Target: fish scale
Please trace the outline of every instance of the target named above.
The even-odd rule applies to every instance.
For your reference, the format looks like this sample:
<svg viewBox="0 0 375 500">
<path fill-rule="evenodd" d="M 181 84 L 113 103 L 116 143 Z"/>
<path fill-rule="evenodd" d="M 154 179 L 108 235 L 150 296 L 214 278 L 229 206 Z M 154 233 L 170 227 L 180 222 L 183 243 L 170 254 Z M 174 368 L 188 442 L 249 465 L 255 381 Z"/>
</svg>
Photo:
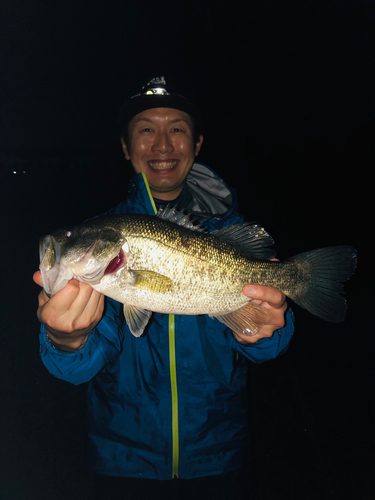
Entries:
<svg viewBox="0 0 375 500">
<path fill-rule="evenodd" d="M 344 320 L 346 309 L 342 285 L 353 273 L 356 266 L 356 250 L 349 246 L 338 246 L 306 252 L 282 262 L 268 261 L 271 254 L 268 247 L 272 240 L 264 229 L 254 224 L 245 223 L 233 225 L 211 233 L 203 232 L 201 227 L 194 227 L 187 216 L 167 209 L 158 216 L 131 214 L 107 216 L 91 220 L 79 226 L 58 231 L 41 240 L 41 268 L 46 290 L 51 296 L 58 291 L 73 277 L 89 284 L 95 289 L 124 304 L 124 314 L 132 333 L 138 336 L 142 334 L 153 312 L 192 315 L 207 314 L 223 322 L 237 333 L 256 334 L 265 322 L 268 314 L 265 309 L 252 303 L 242 292 L 243 286 L 249 283 L 273 287 L 281 291 L 298 304 L 321 318 L 335 322 Z M 121 259 L 121 251 L 125 258 Z"/>
</svg>

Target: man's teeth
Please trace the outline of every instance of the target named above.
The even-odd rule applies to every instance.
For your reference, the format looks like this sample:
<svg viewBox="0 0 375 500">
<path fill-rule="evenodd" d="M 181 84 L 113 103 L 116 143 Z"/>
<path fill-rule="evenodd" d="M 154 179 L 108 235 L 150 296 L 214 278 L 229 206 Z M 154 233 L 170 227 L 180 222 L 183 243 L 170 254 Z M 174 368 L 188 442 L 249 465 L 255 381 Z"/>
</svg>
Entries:
<svg viewBox="0 0 375 500">
<path fill-rule="evenodd" d="M 157 161 L 159 162 L 150 162 L 149 165 L 154 169 L 170 169 L 176 166 L 177 162 L 178 161 L 171 161 L 161 162 Z"/>
</svg>

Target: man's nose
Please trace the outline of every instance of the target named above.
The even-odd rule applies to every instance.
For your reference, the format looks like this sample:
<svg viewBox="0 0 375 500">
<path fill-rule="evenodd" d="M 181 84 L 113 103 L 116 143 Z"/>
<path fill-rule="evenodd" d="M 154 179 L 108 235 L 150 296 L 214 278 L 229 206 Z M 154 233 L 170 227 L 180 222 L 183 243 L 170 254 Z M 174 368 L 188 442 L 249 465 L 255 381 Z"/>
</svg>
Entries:
<svg viewBox="0 0 375 500">
<path fill-rule="evenodd" d="M 152 148 L 153 151 L 157 151 L 165 153 L 165 152 L 169 152 L 173 150 L 173 144 L 170 138 L 168 133 L 164 132 L 159 132 L 155 135 L 155 139 Z"/>
</svg>

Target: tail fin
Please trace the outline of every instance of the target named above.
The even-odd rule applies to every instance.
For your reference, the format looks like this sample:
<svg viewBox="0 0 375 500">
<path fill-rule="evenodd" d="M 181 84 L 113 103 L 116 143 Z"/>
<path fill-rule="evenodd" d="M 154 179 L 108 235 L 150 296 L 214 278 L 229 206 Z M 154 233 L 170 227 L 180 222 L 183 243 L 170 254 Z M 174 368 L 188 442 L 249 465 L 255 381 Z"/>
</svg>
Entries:
<svg viewBox="0 0 375 500">
<path fill-rule="evenodd" d="M 296 291 L 291 294 L 288 294 L 293 301 L 313 314 L 325 320 L 333 322 L 339 322 L 344 321 L 347 308 L 345 298 L 341 295 L 343 292 L 343 287 L 342 283 L 348 280 L 355 270 L 357 262 L 357 253 L 355 249 L 349 246 L 334 246 L 303 253 L 288 260 L 297 264 L 299 270 L 302 274 L 302 286 L 298 287 Z"/>
</svg>

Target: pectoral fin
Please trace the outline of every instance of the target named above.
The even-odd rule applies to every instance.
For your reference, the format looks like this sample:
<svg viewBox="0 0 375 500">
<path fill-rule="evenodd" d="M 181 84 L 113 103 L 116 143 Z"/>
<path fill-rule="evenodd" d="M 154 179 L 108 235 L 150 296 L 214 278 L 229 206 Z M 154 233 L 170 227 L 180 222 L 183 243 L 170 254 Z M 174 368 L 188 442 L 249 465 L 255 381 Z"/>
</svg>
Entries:
<svg viewBox="0 0 375 500">
<path fill-rule="evenodd" d="M 131 273 L 134 280 L 133 285 L 134 286 L 140 289 L 156 293 L 166 293 L 172 290 L 173 283 L 171 279 L 167 277 L 152 271 L 144 270 L 132 270 Z"/>
<path fill-rule="evenodd" d="M 129 278 L 133 287 L 152 293 L 166 293 L 172 290 L 173 281 L 169 278 L 149 270 L 131 270 L 129 273 Z M 142 335 L 152 313 L 151 311 L 139 308 L 133 305 L 124 304 L 124 313 L 127 324 L 132 334 L 137 337 Z"/>
<path fill-rule="evenodd" d="M 140 337 L 142 334 L 151 316 L 152 312 L 147 310 L 141 309 L 131 305 L 124 304 L 124 309 L 123 307 L 126 322 L 132 334 L 136 337 Z"/>
<path fill-rule="evenodd" d="M 257 305 L 250 301 L 246 305 L 235 311 L 224 315 L 210 316 L 217 319 L 227 326 L 237 334 L 254 335 L 262 328 L 266 321 L 268 312 L 264 307 Z"/>
</svg>

